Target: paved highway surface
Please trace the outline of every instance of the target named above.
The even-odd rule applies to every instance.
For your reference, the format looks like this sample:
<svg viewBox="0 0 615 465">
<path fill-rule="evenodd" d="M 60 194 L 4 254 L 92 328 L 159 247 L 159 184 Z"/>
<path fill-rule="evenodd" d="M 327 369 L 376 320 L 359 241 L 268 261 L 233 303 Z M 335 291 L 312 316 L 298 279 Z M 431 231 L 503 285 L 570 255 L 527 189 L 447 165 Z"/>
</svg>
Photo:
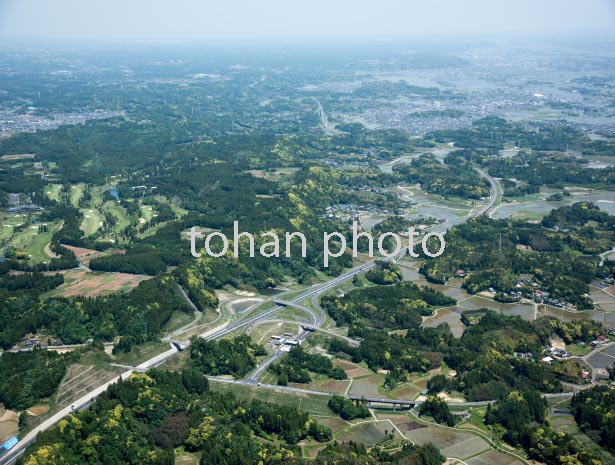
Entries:
<svg viewBox="0 0 615 465">
<path fill-rule="evenodd" d="M 38 433 L 46 430 L 75 410 L 85 408 L 111 385 L 121 378 L 126 379 L 134 372 L 144 371 L 160 365 L 178 353 L 178 346 L 182 348 L 189 347 L 189 342 L 172 340 L 171 349 L 151 359 L 113 379 L 85 395 L 68 407 L 58 412 L 28 433 L 18 444 L 0 459 L 1 464 L 8 465 L 13 463 L 35 439 Z M 311 286 L 297 296 L 284 302 L 294 307 L 298 306 L 313 318 L 314 326 L 319 327 L 325 322 L 326 316 L 318 304 L 318 296 L 356 275 L 367 271 L 375 265 L 376 259 L 359 265 L 329 281 Z M 248 315 L 244 318 L 220 326 L 201 335 L 205 340 L 214 340 L 225 336 L 236 330 L 266 319 L 287 306 L 278 305 L 273 308 L 252 316 Z M 328 396 L 329 393 L 286 387 L 263 385 L 257 382 L 258 376 L 272 363 L 284 355 L 285 351 L 277 351 L 266 359 L 244 380 L 230 380 L 210 379 L 216 382 L 224 382 L 234 384 L 255 385 L 271 389 L 280 389 L 287 392 L 294 392 Z M 465 219 L 487 213 L 497 201 L 499 193 L 499 189 L 497 181 L 482 170 L 476 168 L 480 175 L 488 180 L 491 185 L 490 200 L 479 211 L 470 213 Z M 297 303 L 310 297 L 316 310 L 312 310 Z M 443 232 L 451 225 L 441 224 L 435 226 L 432 231 Z M 301 341 L 309 335 L 310 331 L 304 331 L 296 338 Z M 455 403 L 460 406 L 483 405 L 486 403 Z M 403 256 L 408 249 L 404 249 L 396 258 Z M 319 102 L 319 108 L 322 116 L 323 112 Z M 390 398 L 382 401 L 391 402 Z M 180 331 L 174 331 L 170 336 Z"/>
</svg>

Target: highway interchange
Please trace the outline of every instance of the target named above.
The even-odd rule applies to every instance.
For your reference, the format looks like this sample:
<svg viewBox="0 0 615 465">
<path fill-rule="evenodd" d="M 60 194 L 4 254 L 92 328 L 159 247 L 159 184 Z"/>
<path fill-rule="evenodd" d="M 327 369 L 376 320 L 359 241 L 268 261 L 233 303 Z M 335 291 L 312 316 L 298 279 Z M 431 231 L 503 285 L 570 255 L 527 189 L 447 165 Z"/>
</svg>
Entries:
<svg viewBox="0 0 615 465">
<path fill-rule="evenodd" d="M 303 310 L 311 320 L 311 326 L 317 329 L 323 325 L 327 316 L 318 303 L 318 296 L 359 274 L 367 271 L 376 265 L 376 259 L 356 266 L 344 273 L 324 283 L 319 283 L 309 287 L 299 294 L 289 299 L 280 300 L 285 294 L 278 294 L 276 301 L 285 303 L 253 315 L 248 314 L 244 317 L 232 322 L 227 322 L 198 336 L 208 340 L 219 339 L 236 331 L 254 324 L 268 322 L 278 312 L 289 306 Z M 5 465 L 13 464 L 29 445 L 35 441 L 37 434 L 50 428 L 66 416 L 77 410 L 86 408 L 111 385 L 117 382 L 120 378 L 127 379 L 135 372 L 141 372 L 161 365 L 181 351 L 189 347 L 190 342 L 177 339 L 182 333 L 188 330 L 189 325 L 173 332 L 163 339 L 171 344 L 171 349 L 158 355 L 127 371 L 77 400 L 69 407 L 64 408 L 30 431 L 10 451 L 0 458 L 0 464 Z M 286 352 L 277 350 L 260 363 L 258 367 L 243 380 L 233 380 L 210 378 L 212 382 L 254 386 L 266 389 L 276 389 L 291 393 L 300 393 L 324 396 L 329 396 L 329 393 L 296 388 L 261 384 L 257 380 L 270 364 L 283 357 Z M 499 198 L 501 191 L 498 181 L 479 169 L 475 168 L 480 175 L 489 181 L 491 187 L 489 201 L 484 205 L 471 211 L 463 220 L 489 213 Z M 432 227 L 433 232 L 444 232 L 453 224 L 443 223 Z M 302 341 L 310 334 L 311 330 L 303 329 L 295 339 Z M 312 310 L 298 303 L 309 298 L 315 310 Z M 384 260 L 393 260 L 406 255 L 407 247 L 396 256 Z M 461 406 L 481 405 L 485 403 L 460 403 Z M 202 318 L 197 309 L 195 319 L 190 325 Z M 391 399 L 379 399 L 385 403 L 391 403 Z"/>
</svg>

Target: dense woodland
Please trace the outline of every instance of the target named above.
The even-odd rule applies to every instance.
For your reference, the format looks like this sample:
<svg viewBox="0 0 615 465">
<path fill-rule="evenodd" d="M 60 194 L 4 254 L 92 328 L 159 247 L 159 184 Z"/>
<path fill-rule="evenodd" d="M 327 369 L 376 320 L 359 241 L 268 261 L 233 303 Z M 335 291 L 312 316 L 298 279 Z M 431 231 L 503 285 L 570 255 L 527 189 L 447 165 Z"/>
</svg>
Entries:
<svg viewBox="0 0 615 465">
<path fill-rule="evenodd" d="M 436 396 L 429 396 L 421 405 L 419 411 L 419 416 L 423 417 L 424 416 L 432 418 L 437 423 L 452 427 L 457 423 L 456 417 L 451 413 L 447 403 Z"/>
<path fill-rule="evenodd" d="M 76 361 L 79 357 L 71 354 L 59 354 L 55 352 L 43 350 L 35 350 L 29 353 L 25 352 L 17 353 L 4 353 L 0 358 L 0 371 L 3 375 L 0 381 L 0 402 L 10 409 L 21 410 L 30 407 L 42 399 L 49 398 L 55 391 L 57 386 L 65 375 L 67 366 Z"/>
<path fill-rule="evenodd" d="M 375 264 L 365 275 L 366 279 L 376 284 L 382 285 L 393 284 L 402 281 L 402 274 L 400 268 L 396 265 L 390 262 L 379 260 Z"/>
<path fill-rule="evenodd" d="M 323 355 L 309 353 L 300 346 L 295 346 L 289 352 L 281 361 L 270 365 L 268 369 L 278 376 L 277 384 L 285 386 L 290 382 L 303 383 L 308 383 L 312 380 L 310 372 L 327 376 L 334 379 L 340 380 L 347 379 L 345 371 L 339 367 L 334 367 L 331 359 Z"/>
<path fill-rule="evenodd" d="M 364 402 L 355 400 L 351 400 L 341 396 L 334 395 L 329 398 L 328 407 L 343 419 L 349 421 L 358 418 L 367 418 L 371 416 L 370 410 Z"/>
<path fill-rule="evenodd" d="M 206 451 L 200 461 L 204 464 L 284 464 L 301 462 L 296 445 L 300 440 L 311 438 L 317 441 L 331 440 L 331 430 L 319 425 L 306 414 L 290 407 L 241 400 L 230 394 L 219 394 L 205 389 L 195 389 L 193 384 L 179 373 L 152 371 L 144 374 L 135 374 L 128 380 L 114 385 L 87 410 L 67 417 L 55 427 L 41 434 L 36 444 L 26 451 L 24 464 L 39 465 L 60 463 L 107 464 L 175 464 L 173 449 L 181 445 L 192 451 Z"/>
<path fill-rule="evenodd" d="M 0 160 L 0 207 L 7 208 L 9 192 L 28 196 L 45 210 L 27 214 L 12 227 L 13 235 L 49 222 L 59 225 L 47 244 L 53 255 L 46 262 L 33 260 L 27 247 L 15 247 L 13 237 L 3 238 L 0 268 L 0 346 L 5 350 L 39 332 L 67 343 L 116 341 L 115 356 L 159 339 L 174 312 L 193 312 L 178 286 L 205 313 L 219 306 L 215 290 L 232 287 L 252 292 L 289 284 L 312 284 L 325 273 L 334 277 L 353 264 L 348 253 L 323 266 L 323 231 L 349 231 L 345 220 L 324 213 L 334 205 L 361 205 L 402 215 L 412 206 L 390 191 L 399 184 L 419 184 L 424 191 L 446 198 L 478 200 L 489 195 L 489 185 L 475 167 L 501 179 L 505 197 L 521 198 L 546 186 L 566 192 L 569 186 L 614 189 L 615 169 L 590 169 L 586 155 L 614 156 L 613 140 L 592 140 L 574 126 L 562 123 L 513 123 L 497 117 L 482 118 L 465 129 L 433 131 L 420 138 L 398 129 L 370 129 L 358 123 L 340 123 L 334 136 L 322 133 L 319 101 L 331 112 L 369 111 L 371 102 L 397 98 L 458 103 L 465 97 L 452 91 L 381 80 L 360 83 L 350 94 L 324 88 L 307 91 L 307 86 L 331 80 L 321 67 L 285 56 L 281 73 L 261 73 L 280 64 L 269 56 L 259 73 L 233 66 L 244 58 L 224 51 L 204 65 L 202 57 L 146 54 L 145 58 L 100 54 L 94 67 L 75 67 L 72 77 L 56 76 L 54 65 L 18 58 L 17 72 L 4 74 L 1 104 L 14 105 L 19 114 L 52 115 L 56 112 L 118 110 L 116 116 L 34 133 L 18 133 L 0 141 L 0 155 L 34 153 L 37 160 Z M 420 328 L 422 317 L 456 301 L 432 289 L 401 282 L 401 271 L 393 264 L 381 262 L 365 276 L 375 286 L 356 288 L 342 297 L 326 296 L 321 304 L 339 326 L 349 326 L 349 336 L 363 340 L 358 348 L 334 338 L 328 348 L 332 354 L 388 371 L 383 389 L 393 389 L 411 373 L 425 373 L 446 363 L 458 376 L 433 376 L 428 385 L 431 396 L 447 390 L 471 400 L 495 400 L 486 417 L 487 424 L 504 428 L 504 440 L 525 449 L 532 459 L 555 465 L 559 454 L 571 463 L 594 464 L 571 438 L 556 434 L 545 421 L 544 406 L 537 392 L 562 392 L 562 381 L 581 383 L 581 365 L 571 360 L 546 365 L 514 357 L 516 351 L 539 355 L 553 333 L 570 342 L 590 342 L 604 331 L 598 322 L 564 323 L 548 318 L 531 323 L 482 310 L 462 316 L 467 331 L 456 340 L 447 327 Z M 114 386 L 87 411 L 70 416 L 40 436 L 24 457 L 23 463 L 174 464 L 174 446 L 203 455 L 201 464 L 300 464 L 298 441 L 329 441 L 332 433 L 298 410 L 209 392 L 205 374 L 244 377 L 266 351 L 246 336 L 220 341 L 193 340 L 189 365 L 181 374 L 154 370 Z M 469 273 L 463 285 L 471 294 L 494 288 L 496 300 L 509 301 L 512 289 L 530 297 L 536 288 L 581 310 L 592 308 L 587 285 L 595 279 L 615 277 L 615 261 L 597 268 L 595 256 L 613 247 L 615 220 L 590 203 L 555 209 L 537 225 L 515 220 L 472 219 L 448 231 L 444 256 L 424 262 L 421 271 L 431 283 L 445 283 L 459 268 Z M 10 408 L 22 409 L 53 395 L 68 366 L 79 357 L 37 351 L 0 356 L 0 401 Z M 232 237 L 234 220 L 256 237 L 256 250 L 263 244 L 260 233 L 301 231 L 308 239 L 305 259 L 297 242 L 292 244 L 290 256 L 250 258 L 245 240 L 238 256 L 192 258 L 185 234 L 192 226 Z M 105 252 L 88 264 L 93 271 L 146 274 L 151 277 L 132 291 L 93 298 L 52 296 L 65 277 L 52 272 L 79 267 L 78 259 L 63 244 Z M 405 445 L 393 454 L 361 445 L 330 443 L 311 463 L 318 465 L 439 465 L 446 459 L 432 446 Z M 591 389 L 573 400 L 577 422 L 597 441 L 612 449 L 609 391 Z M 295 349 L 272 368 L 280 384 L 310 381 L 311 373 L 341 379 L 346 375 L 326 357 Z M 403 59 L 415 69 L 463 67 L 463 59 L 413 53 Z M 367 416 L 365 405 L 332 396 L 330 409 L 347 419 Z M 431 397 L 422 413 L 448 425 L 453 420 L 445 405 Z M 373 231 L 399 231 L 418 220 L 392 215 Z M 84 226 L 88 209 L 101 210 L 101 226 L 87 235 Z M 461 117 L 461 110 L 417 111 L 412 118 Z M 384 173 L 378 165 L 414 153 L 414 160 Z M 428 151 L 441 144 L 452 149 L 441 161 Z M 377 69 L 397 71 L 397 60 L 384 60 Z M 498 152 L 513 145 L 521 150 L 508 158 Z M 80 198 L 71 198 L 78 184 L 84 189 Z M 141 218 L 144 207 L 152 208 L 151 218 Z M 47 193 L 51 186 L 58 187 L 57 199 Z M 98 204 L 92 193 L 105 189 Z M 216 74 L 202 78 L 203 66 Z M 117 189 L 118 200 L 109 194 L 110 185 Z"/>
<path fill-rule="evenodd" d="M 470 274 L 464 281 L 463 285 L 471 294 L 493 288 L 501 300 L 513 291 L 531 298 L 536 288 L 548 293 L 551 298 L 572 304 L 580 310 L 592 308 L 593 304 L 587 296 L 589 283 L 613 269 L 613 263 L 608 263 L 601 270 L 594 264 L 595 260 L 584 259 L 583 255 L 594 256 L 609 249 L 615 239 L 615 218 L 602 211 L 593 204 L 580 202 L 568 207 L 562 207 L 552 211 L 538 225 L 512 219 L 500 220 L 479 217 L 457 226 L 447 232 L 445 253 L 436 259 L 425 261 L 420 270 L 431 282 L 444 283 L 459 268 Z M 518 278 L 522 275 L 526 276 L 523 282 Z M 532 281 L 540 287 L 531 286 Z"/>
<path fill-rule="evenodd" d="M 342 297 L 332 296 L 326 296 L 322 298 L 321 305 L 339 325 L 348 325 L 363 324 L 375 328 L 387 328 L 398 329 L 421 325 L 421 317 L 432 314 L 433 308 L 454 305 L 456 301 L 429 287 L 421 287 L 409 282 L 404 282 L 391 286 L 375 286 L 355 289 Z M 382 273 L 389 273 L 388 269 Z"/>
<path fill-rule="evenodd" d="M 133 464 L 175 464 L 173 448 L 181 447 L 201 455 L 201 463 L 266 465 L 305 464 L 296 443 L 305 440 L 326 442 L 331 440 L 331 431 L 296 408 L 239 399 L 231 394 L 222 394 L 210 391 L 202 375 L 195 371 L 179 373 L 154 370 L 143 374 L 135 374 L 127 381 L 119 382 L 110 388 L 88 410 L 67 416 L 57 426 L 41 434 L 36 443 L 28 448 L 22 462 L 28 465 L 40 465 L 60 463 Z M 445 459 L 433 446 L 404 445 L 401 450 L 392 454 L 376 448 L 369 452 L 361 444 L 329 443 L 313 462 L 322 465 L 336 464 L 359 465 L 441 465 Z"/>
<path fill-rule="evenodd" d="M 158 339 L 164 325 L 175 310 L 188 313 L 192 310 L 183 297 L 175 281 L 169 276 L 161 276 L 143 282 L 129 294 L 115 294 L 94 299 L 81 297 L 76 297 L 71 299 L 58 297 L 38 300 L 38 293 L 62 283 L 61 277 L 46 277 L 35 273 L 28 278 L 1 281 L 13 286 L 17 283 L 32 286 L 31 291 L 11 292 L 11 297 L 0 301 L 0 312 L 3 317 L 0 323 L 0 343 L 2 347 L 7 348 L 20 341 L 24 334 L 35 333 L 41 328 L 45 328 L 48 334 L 58 337 L 66 344 L 82 343 L 89 339 L 100 341 L 111 341 L 118 335 L 135 344 Z"/>
<path fill-rule="evenodd" d="M 573 126 L 559 123 L 519 123 L 511 122 L 499 117 L 491 116 L 477 120 L 468 129 L 434 131 L 427 135 L 426 139 L 441 142 L 454 142 L 456 147 L 472 150 L 488 150 L 492 152 L 496 150 L 503 150 L 506 143 L 513 141 L 517 147 L 529 148 L 535 151 L 558 151 L 562 152 L 573 149 L 582 150 L 585 155 L 594 154 L 613 155 L 613 144 L 603 141 L 593 141 Z"/>
<path fill-rule="evenodd" d="M 445 164 L 442 163 L 431 154 L 425 154 L 409 163 L 394 165 L 394 171 L 399 175 L 400 181 L 412 184 L 419 183 L 422 189 L 427 192 L 440 195 L 445 198 L 456 197 L 476 200 L 489 195 L 489 183 L 474 170 L 463 160 L 456 158 L 447 158 Z"/>
<path fill-rule="evenodd" d="M 591 321 L 565 323 L 549 318 L 542 318 L 532 323 L 513 317 L 502 316 L 484 309 L 474 312 L 473 323 L 466 319 L 467 327 L 461 339 L 454 338 L 446 324 L 436 328 L 408 327 L 405 337 L 359 326 L 350 326 L 349 335 L 363 339 L 359 347 L 351 347 L 345 342 L 337 339 L 330 342 L 330 351 L 350 358 L 355 362 L 366 362 L 372 370 L 384 369 L 389 371 L 383 386 L 389 389 L 406 380 L 409 373 L 423 373 L 440 366 L 443 361 L 458 373 L 456 378 L 434 377 L 428 385 L 432 394 L 442 391 L 461 392 L 468 401 L 495 400 L 513 389 L 535 389 L 545 392 L 563 392 L 561 381 L 582 383 L 582 367 L 575 360 L 563 360 L 554 362 L 550 365 L 514 357 L 514 352 L 541 354 L 551 334 L 557 334 L 569 341 L 590 342 L 602 331 L 601 324 Z"/>
<path fill-rule="evenodd" d="M 253 342 L 249 336 L 245 335 L 241 335 L 231 339 L 225 339 L 218 341 L 207 341 L 196 337 L 192 339 L 192 344 L 190 348 L 191 362 L 193 366 L 206 374 L 214 376 L 225 375 L 231 375 L 237 378 L 241 378 L 254 368 L 256 367 L 256 357 L 268 354 L 262 346 Z"/>
<path fill-rule="evenodd" d="M 592 388 L 578 393 L 573 398 L 571 402 L 571 407 L 575 420 L 582 430 L 598 443 L 606 448 L 611 452 L 615 452 L 615 390 L 611 387 L 592 387 Z"/>
<path fill-rule="evenodd" d="M 586 465 L 598 465 L 603 463 L 584 447 L 568 434 L 556 431 L 551 427 L 546 419 L 546 402 L 537 391 L 529 390 L 521 393 L 517 391 L 512 391 L 492 405 L 490 403 L 485 416 L 485 424 L 490 425 L 498 425 L 504 429 L 503 439 L 512 445 L 525 449 L 529 457 L 547 465 L 559 465 L 563 463 Z"/>
</svg>

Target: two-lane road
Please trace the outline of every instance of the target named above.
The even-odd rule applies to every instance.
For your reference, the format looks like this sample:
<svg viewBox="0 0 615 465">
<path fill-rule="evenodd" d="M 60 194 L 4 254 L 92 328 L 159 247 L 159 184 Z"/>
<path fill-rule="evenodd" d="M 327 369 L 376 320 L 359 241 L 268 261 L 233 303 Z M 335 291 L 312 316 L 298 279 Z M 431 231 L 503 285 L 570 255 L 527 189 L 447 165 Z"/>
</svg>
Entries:
<svg viewBox="0 0 615 465">
<path fill-rule="evenodd" d="M 82 397 L 73 403 L 74 409 L 80 409 L 88 406 L 112 384 L 116 382 L 121 378 L 126 379 L 135 371 L 144 371 L 158 366 L 178 353 L 177 348 L 173 347 L 168 351 L 144 362 L 133 370 L 129 370 Z M 308 287 L 305 291 L 287 301 L 292 304 L 297 304 L 301 301 L 310 298 L 317 304 L 318 296 L 330 289 L 359 274 L 367 271 L 375 265 L 376 259 L 370 261 L 355 267 L 329 281 Z M 24 451 L 27 446 L 34 442 L 38 433 L 47 430 L 73 411 L 73 408 L 68 407 L 60 411 L 32 430 L 25 436 L 6 454 L 0 460 L 1 465 L 12 464 Z M 275 308 L 229 323 L 225 323 L 217 329 L 210 330 L 200 336 L 209 340 L 221 338 L 239 329 L 267 318 L 286 307 L 278 304 Z M 500 189 L 499 185 L 495 179 L 480 169 L 475 169 L 490 182 L 491 186 L 490 200 L 477 212 L 473 212 L 464 219 L 467 219 L 484 214 L 493 208 L 498 199 Z M 268 357 L 246 380 L 228 381 L 237 384 L 255 385 L 259 375 L 266 369 L 269 364 L 282 357 L 286 352 L 279 351 Z M 319 308 L 320 314 L 317 318 L 315 326 L 319 327 L 324 323 L 326 316 Z M 316 394 L 318 392 L 292 388 L 286 388 L 286 392 L 307 392 Z M 449 225 L 437 225 L 433 230 L 445 231 Z M 302 340 L 310 334 L 307 330 L 299 335 L 298 339 Z M 403 249 L 398 256 L 386 259 L 390 260 L 401 257 L 406 253 L 407 249 Z M 319 393 L 316 395 L 330 395 L 327 393 Z M 189 347 L 189 341 L 184 345 Z"/>
</svg>

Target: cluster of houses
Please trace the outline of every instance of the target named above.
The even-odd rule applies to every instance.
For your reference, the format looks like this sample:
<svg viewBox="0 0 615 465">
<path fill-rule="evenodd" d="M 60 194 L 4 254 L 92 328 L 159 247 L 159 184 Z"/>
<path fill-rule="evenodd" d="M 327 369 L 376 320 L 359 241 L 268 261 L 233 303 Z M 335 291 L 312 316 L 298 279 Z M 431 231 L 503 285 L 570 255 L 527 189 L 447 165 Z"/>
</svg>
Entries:
<svg viewBox="0 0 615 465">
<path fill-rule="evenodd" d="M 522 299 L 524 296 L 524 295 L 521 291 L 511 290 L 510 293 L 503 292 L 501 296 L 508 297 L 509 295 L 513 298 L 518 301 Z"/>
<path fill-rule="evenodd" d="M 324 214 L 320 215 L 320 218 L 333 218 L 340 214 L 346 214 L 352 217 L 357 217 L 361 214 L 376 215 L 386 215 L 393 214 L 392 211 L 373 206 L 369 206 L 349 204 L 340 204 L 326 207 Z"/>
<path fill-rule="evenodd" d="M 573 304 L 557 299 L 549 297 L 549 293 L 538 290 L 536 290 L 534 294 L 534 301 L 539 304 L 545 303 L 559 308 L 567 308 L 574 309 L 576 308 Z"/>
<path fill-rule="evenodd" d="M 596 348 L 597 347 L 601 346 L 607 339 L 606 340 L 606 336 L 602 335 L 601 334 L 598 338 L 590 343 L 592 347 Z M 606 332 L 613 335 L 613 329 L 611 329 Z"/>
<path fill-rule="evenodd" d="M 517 280 L 516 287 L 508 292 L 502 292 L 500 296 L 507 297 L 512 297 L 513 300 L 520 301 L 522 298 L 531 299 L 537 304 L 541 304 L 545 303 L 560 308 L 568 308 L 573 309 L 577 308 L 573 304 L 557 299 L 549 297 L 549 293 L 543 291 L 539 289 L 535 289 L 532 295 L 532 291 L 527 291 L 527 286 L 536 288 L 540 285 L 528 278 L 521 278 L 520 276 Z M 453 273 L 454 278 L 465 278 L 468 274 L 464 269 L 459 269 Z M 497 293 L 496 289 L 490 286 L 487 290 L 491 293 Z M 521 289 L 525 287 L 525 291 Z"/>
<path fill-rule="evenodd" d="M 550 363 L 556 358 L 565 358 L 569 356 L 568 351 L 563 348 L 559 347 L 552 346 L 547 348 L 546 351 L 548 355 L 541 359 L 540 361 L 546 363 Z M 597 348 L 603 345 L 607 341 L 607 337 L 604 335 L 600 335 L 593 341 L 590 344 L 592 348 Z M 531 354 L 515 353 L 515 357 L 522 358 L 531 358 Z M 615 335 L 615 328 L 612 328 L 606 331 L 608 334 Z M 586 347 L 587 343 L 583 342 L 576 343 L 581 347 Z M 529 357 L 525 356 L 529 355 Z"/>
<path fill-rule="evenodd" d="M 23 345 L 26 348 L 42 348 L 64 346 L 63 340 L 54 338 L 49 338 L 44 341 L 41 341 L 37 338 L 28 338 Z M 14 347 L 14 349 L 19 349 L 19 345 Z"/>
<path fill-rule="evenodd" d="M 360 168 L 369 167 L 369 162 L 365 161 L 355 161 L 357 160 L 340 162 L 341 161 L 331 159 L 327 159 L 323 162 L 327 165 L 335 168 L 346 167 Z"/>
<path fill-rule="evenodd" d="M 572 304 L 558 299 L 554 299 L 553 299 L 548 298 L 543 300 L 546 304 L 554 306 L 560 308 L 577 308 Z"/>
</svg>

